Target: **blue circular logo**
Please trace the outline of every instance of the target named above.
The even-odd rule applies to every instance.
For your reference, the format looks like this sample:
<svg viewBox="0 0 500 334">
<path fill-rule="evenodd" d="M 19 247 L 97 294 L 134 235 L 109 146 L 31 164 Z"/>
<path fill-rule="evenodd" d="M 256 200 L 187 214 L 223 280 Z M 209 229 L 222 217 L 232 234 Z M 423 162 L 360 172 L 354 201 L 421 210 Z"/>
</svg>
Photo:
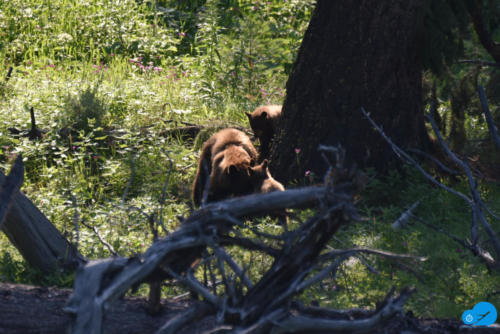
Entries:
<svg viewBox="0 0 500 334">
<path fill-rule="evenodd" d="M 472 311 L 470 310 L 466 310 L 462 315 L 462 319 L 463 323 L 467 325 L 471 325 L 474 321 L 475 319 Z"/>
<path fill-rule="evenodd" d="M 487 302 L 480 302 L 474 306 L 472 310 L 467 310 L 463 312 L 462 316 L 462 320 L 464 324 L 474 326 L 488 326 L 496 322 L 497 316 L 497 312 L 495 307 L 491 303 Z"/>
</svg>

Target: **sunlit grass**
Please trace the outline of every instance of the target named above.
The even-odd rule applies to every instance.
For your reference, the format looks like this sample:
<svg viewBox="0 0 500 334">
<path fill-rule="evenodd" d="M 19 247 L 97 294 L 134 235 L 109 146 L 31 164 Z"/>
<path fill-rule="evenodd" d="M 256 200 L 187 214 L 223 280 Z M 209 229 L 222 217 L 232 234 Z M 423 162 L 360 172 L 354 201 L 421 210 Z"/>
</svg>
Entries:
<svg viewBox="0 0 500 334">
<path fill-rule="evenodd" d="M 149 1 L 12 0 L 0 2 L 0 166 L 7 171 L 14 157 L 22 153 L 26 169 L 24 192 L 56 226 L 88 258 L 98 258 L 112 255 L 92 231 L 83 225 L 75 226 L 75 218 L 95 227 L 120 255 L 129 256 L 145 250 L 153 242 L 146 216 L 160 215 L 169 233 L 179 226 L 178 216 L 188 216 L 190 208 L 190 190 L 203 137 L 186 141 L 163 135 L 163 130 L 188 124 L 248 126 L 245 113 L 262 104 L 283 102 L 286 81 L 315 2 L 301 0 L 258 2 L 246 0 L 220 2 L 207 0 L 205 5 L 194 9 L 180 1 L 158 1 L 159 10 Z M 390 260 L 367 255 L 366 261 L 380 272 L 373 275 L 361 261 L 348 261 L 334 279 L 326 280 L 324 286 L 307 290 L 303 299 L 338 308 L 374 306 L 391 287 L 417 286 L 418 292 L 407 305 L 419 315 L 453 317 L 494 291 L 500 282 L 497 274 L 486 272 L 483 264 L 448 238 L 414 222 L 407 230 L 394 232 L 389 225 L 415 201 L 423 199 L 417 213 L 430 223 L 445 227 L 451 233 L 466 239 L 470 226 L 470 211 L 460 200 L 431 187 L 412 170 L 405 177 L 394 173 L 384 179 L 375 179 L 362 196 L 358 207 L 367 220 L 342 228 L 330 246 L 345 248 L 357 245 L 429 257 L 423 264 L 408 264 L 414 271 Z M 45 276 L 30 268 L 2 233 L 0 237 L 0 281 L 71 286 L 72 276 Z M 272 261 L 260 253 L 230 249 L 242 262 L 255 264 L 247 274 L 256 281 Z M 13 137 L 7 128 L 30 129 L 29 107 L 34 108 L 38 127 L 46 131 L 42 141 Z M 498 210 L 499 186 L 483 183 L 479 188 L 492 209 Z M 260 225 L 265 231 L 275 233 L 282 229 L 268 218 Z M 3 80 L 10 66 L 15 68 L 9 81 Z M 467 192 L 465 181 L 452 186 Z M 160 200 L 165 184 L 167 191 L 163 207 Z M 170 296 L 180 292 L 176 287 L 165 292 Z M 304 219 L 308 212 L 298 213 Z"/>
</svg>

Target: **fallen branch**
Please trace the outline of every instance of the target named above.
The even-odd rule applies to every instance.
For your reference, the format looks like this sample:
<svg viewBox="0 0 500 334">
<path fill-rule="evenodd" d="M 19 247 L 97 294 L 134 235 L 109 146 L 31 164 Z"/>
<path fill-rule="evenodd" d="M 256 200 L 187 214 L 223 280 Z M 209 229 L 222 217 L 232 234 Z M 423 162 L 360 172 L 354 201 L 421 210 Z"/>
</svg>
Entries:
<svg viewBox="0 0 500 334">
<path fill-rule="evenodd" d="M 100 234 L 96 227 L 88 224 L 83 221 L 80 221 L 80 223 L 89 229 L 93 231 L 96 236 L 97 236 L 99 240 L 109 251 L 113 256 L 117 256 L 119 255 L 114 249 Z"/>
<path fill-rule="evenodd" d="M 2 224 L 8 212 L 10 207 L 12 206 L 13 200 L 19 191 L 24 179 L 24 168 L 21 155 L 18 155 L 14 164 L 9 174 L 5 179 L 1 187 L 0 194 L 0 229 L 2 226 Z"/>
<path fill-rule="evenodd" d="M 189 307 L 186 311 L 171 319 L 162 326 L 155 334 L 175 334 L 179 332 L 181 328 L 185 327 L 187 324 L 192 323 L 204 317 L 209 314 L 214 312 L 213 307 L 208 304 L 203 302 L 199 302 Z"/>
<path fill-rule="evenodd" d="M 489 107 L 488 102 L 483 88 L 480 84 L 478 87 L 478 92 L 481 103 L 485 116 L 490 134 L 494 142 L 499 150 L 500 150 L 500 138 L 497 127 L 496 126 L 493 120 Z"/>
<path fill-rule="evenodd" d="M 394 143 L 374 121 L 365 110 L 361 108 L 363 114 L 389 144 L 398 157 L 405 160 L 415 166 L 426 178 L 439 187 L 461 198 L 471 207 L 472 213 L 471 236 L 474 253 L 485 262 L 488 267 L 495 268 L 500 268 L 500 240 L 484 216 L 483 209 L 485 205 L 480 196 L 477 190 L 477 182 L 473 175 L 471 170 L 467 163 L 456 156 L 449 148 L 445 142 L 434 121 L 428 114 L 424 117 L 430 122 L 439 142 L 444 150 L 451 160 L 463 169 L 468 181 L 471 193 L 470 197 L 447 186 L 438 181 L 428 173 L 412 158 Z M 494 260 L 490 255 L 477 245 L 478 235 L 478 220 L 482 224 L 491 240 L 497 256 Z"/>
<path fill-rule="evenodd" d="M 462 64 L 468 64 L 484 66 L 500 67 L 500 64 L 499 64 L 495 62 L 483 60 L 477 59 L 479 60 L 469 59 L 465 59 L 461 60 L 458 60 L 457 63 Z"/>
<path fill-rule="evenodd" d="M 397 230 L 398 230 L 408 223 L 408 222 L 417 206 L 421 203 L 421 200 L 418 200 L 406 211 L 391 225 L 392 229 Z"/>
<path fill-rule="evenodd" d="M 10 241 L 19 251 L 27 262 L 34 267 L 45 272 L 52 272 L 67 269 L 72 270 L 81 264 L 86 263 L 86 260 L 51 223 L 43 214 L 22 192 L 18 192 L 13 201 L 2 223 L 1 230 L 6 234 Z M 0 184 L 5 183 L 5 175 L 0 171 Z"/>
<path fill-rule="evenodd" d="M 103 310 L 110 304 L 125 293 L 130 287 L 146 280 L 151 279 L 171 277 L 185 271 L 195 259 L 200 257 L 203 250 L 207 245 L 207 241 L 217 234 L 223 235 L 233 227 L 238 221 L 229 218 L 247 217 L 290 207 L 296 207 L 315 204 L 321 199 L 329 202 L 341 200 L 346 200 L 347 196 L 340 193 L 330 191 L 324 187 L 311 187 L 265 194 L 252 195 L 209 204 L 197 211 L 187 218 L 179 229 L 165 238 L 153 244 L 144 254 L 131 259 L 115 258 L 91 263 L 83 268 L 77 275 L 75 283 L 75 291 L 66 310 L 76 315 L 73 333 L 86 333 L 90 332 L 101 333 Z M 212 303 L 219 305 L 219 302 L 205 294 Z M 194 280 L 186 281 L 194 288 Z M 226 238 L 223 242 L 228 243 L 231 239 Z M 166 273 L 160 268 L 169 268 Z M 107 279 L 108 275 L 112 275 L 112 280 Z M 346 213 L 349 207 L 346 202 Z M 341 184 L 338 189 L 342 189 Z"/>
<path fill-rule="evenodd" d="M 467 177 L 472 198 L 468 203 L 472 210 L 473 214 L 473 224 L 471 230 L 471 234 L 473 245 L 475 248 L 477 239 L 477 224 L 476 219 L 480 219 L 479 220 L 485 229 L 493 244 L 497 257 L 492 263 L 490 258 L 486 257 L 482 257 L 488 265 L 500 268 L 500 240 L 495 232 L 487 221 L 482 210 L 485 205 L 482 200 L 477 190 L 477 181 L 473 176 L 470 168 L 466 162 L 461 160 L 449 149 L 441 135 L 434 121 L 430 116 L 426 115 L 426 119 L 428 119 L 441 145 L 450 158 L 463 169 Z M 478 254 L 484 254 L 478 250 Z"/>
<path fill-rule="evenodd" d="M 385 305 L 377 310 L 370 316 L 360 319 L 349 320 L 345 319 L 333 319 L 314 317 L 300 314 L 296 315 L 292 313 L 287 317 L 279 321 L 270 333 L 275 334 L 280 334 L 293 332 L 312 333 L 318 332 L 338 333 L 372 333 L 375 329 L 379 328 L 388 320 L 394 316 L 403 312 L 403 305 L 410 296 L 414 293 L 415 289 L 404 289 L 398 297 L 389 298 Z"/>
</svg>

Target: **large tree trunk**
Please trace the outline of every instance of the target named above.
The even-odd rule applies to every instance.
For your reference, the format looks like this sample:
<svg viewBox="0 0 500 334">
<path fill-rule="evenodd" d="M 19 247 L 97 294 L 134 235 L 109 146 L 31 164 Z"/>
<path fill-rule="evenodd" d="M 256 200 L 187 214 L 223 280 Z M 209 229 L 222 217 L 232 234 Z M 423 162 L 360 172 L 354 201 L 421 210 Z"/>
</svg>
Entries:
<svg viewBox="0 0 500 334">
<path fill-rule="evenodd" d="M 417 53 L 418 24 L 423 0 L 385 0 L 381 1 L 359 0 L 352 1 L 318 0 L 291 74 L 288 81 L 281 128 L 271 148 L 272 171 L 282 182 L 302 177 L 307 169 L 321 176 L 326 166 L 317 151 L 318 144 L 342 144 L 347 151 L 347 160 L 363 167 L 374 167 L 378 170 L 384 170 L 395 156 L 389 147 L 372 128 L 360 112 L 361 107 L 365 108 L 395 142 L 403 147 L 421 147 L 429 141 L 424 126 L 421 90 L 421 67 Z"/>
</svg>

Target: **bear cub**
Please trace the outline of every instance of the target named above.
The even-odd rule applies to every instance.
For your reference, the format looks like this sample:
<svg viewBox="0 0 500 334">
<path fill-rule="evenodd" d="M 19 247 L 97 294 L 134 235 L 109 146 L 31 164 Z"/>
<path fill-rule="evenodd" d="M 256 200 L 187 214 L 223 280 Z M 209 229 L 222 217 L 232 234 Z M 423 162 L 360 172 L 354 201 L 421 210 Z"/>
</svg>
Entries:
<svg viewBox="0 0 500 334">
<path fill-rule="evenodd" d="M 256 193 L 268 193 L 274 191 L 284 191 L 285 189 L 283 185 L 272 177 L 269 171 L 268 166 L 268 160 L 265 158 L 261 164 L 250 168 L 250 175 L 252 180 L 253 186 L 253 191 Z"/>
<path fill-rule="evenodd" d="M 281 117 L 282 105 L 267 105 L 265 106 L 261 106 L 257 108 L 251 113 L 246 112 L 251 127 L 260 143 L 260 155 L 262 159 L 267 158 L 269 153 L 270 143 L 272 138 L 277 131 Z"/>
</svg>

